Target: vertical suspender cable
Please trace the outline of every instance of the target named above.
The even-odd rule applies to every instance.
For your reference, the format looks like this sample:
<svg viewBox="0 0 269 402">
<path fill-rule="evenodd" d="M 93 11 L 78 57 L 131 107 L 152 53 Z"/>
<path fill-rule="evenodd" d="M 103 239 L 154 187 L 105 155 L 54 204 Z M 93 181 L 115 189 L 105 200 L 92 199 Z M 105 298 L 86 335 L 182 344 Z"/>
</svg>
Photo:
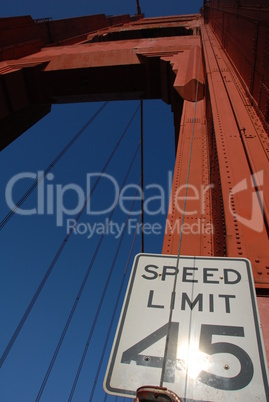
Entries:
<svg viewBox="0 0 269 402">
<path fill-rule="evenodd" d="M 192 153 L 194 134 L 195 120 L 197 105 L 198 96 L 199 76 L 201 63 L 202 53 L 202 45 L 200 51 L 197 82 L 196 89 L 195 104 L 194 111 L 194 115 L 192 129 L 191 141 L 189 157 L 188 169 L 187 173 L 186 186 L 184 201 L 184 205 L 183 210 L 181 227 L 180 231 L 180 235 L 178 251 L 176 267 L 176 273 L 174 278 L 173 289 L 172 294 L 175 295 L 178 275 L 179 269 L 179 265 L 181 248 L 183 232 L 183 227 L 185 215 L 188 188 L 190 172 Z M 160 386 L 163 386 L 167 357 L 169 341 L 170 336 L 172 319 L 173 311 L 173 306 L 171 302 L 169 317 L 167 336 L 166 338 L 164 356 L 161 375 Z M 186 389 L 186 383 L 185 386 Z"/>
<path fill-rule="evenodd" d="M 70 324 L 83 291 L 87 282 L 88 278 L 90 274 L 94 263 L 100 248 L 106 234 L 106 230 L 112 218 L 114 212 L 116 208 L 116 205 L 119 199 L 119 195 L 118 196 L 114 206 L 107 220 L 105 230 L 104 230 L 100 239 L 97 245 L 89 266 L 87 270 L 80 288 L 76 296 L 73 306 L 69 315 L 54 353 L 49 366 L 42 383 L 37 396 L 35 402 L 39 402 L 42 395 L 47 382 L 53 367 L 56 359 L 61 347 Z M 125 184 L 130 172 L 138 152 L 140 146 L 138 146 L 130 164 L 121 187 L 119 194 L 121 192 Z"/>
<path fill-rule="evenodd" d="M 0 223 L 0 229 L 1 231 L 4 227 L 13 216 L 21 205 L 22 205 L 31 194 L 44 179 L 51 170 L 56 164 L 64 155 L 71 147 L 75 142 L 83 133 L 90 125 L 100 113 L 106 106 L 110 102 L 105 102 L 97 111 L 79 131 L 69 142 L 61 151 L 57 156 L 37 179 L 29 188 L 19 200 L 13 208 L 5 217 Z"/>
<path fill-rule="evenodd" d="M 142 249 L 142 253 L 144 253 L 144 137 L 144 132 L 143 113 L 143 99 L 141 99 L 140 102 L 140 112 L 141 132 L 141 184 L 142 194 L 141 201 L 142 227 L 141 236 Z"/>
<path fill-rule="evenodd" d="M 112 328 L 118 307 L 125 280 L 127 271 L 128 269 L 133 250 L 138 231 L 139 226 L 142 214 L 140 214 L 140 216 L 137 227 L 132 243 L 123 275 L 116 302 L 114 308 L 106 338 L 103 349 L 101 357 L 99 363 L 95 378 L 90 397 L 89 402 L 92 402 L 95 390 L 99 376 L 103 361 L 104 357 L 107 347 L 110 335 L 111 335 Z M 125 397 L 124 400 L 125 402 Z"/>
<path fill-rule="evenodd" d="M 1 368 L 17 338 L 34 305 L 46 283 L 51 273 L 59 258 L 69 239 L 74 230 L 76 225 L 89 201 L 99 182 L 103 174 L 107 168 L 120 144 L 129 128 L 140 106 L 138 106 L 128 123 L 111 153 L 103 168 L 101 173 L 98 177 L 90 193 L 87 197 L 81 209 L 74 219 L 74 223 L 70 230 L 66 235 L 50 265 L 48 269 L 38 287 L 25 312 L 13 334 L 0 359 L 0 368 Z"/>
<path fill-rule="evenodd" d="M 130 217 L 138 191 L 137 188 L 134 198 L 128 215 L 125 222 L 124 226 L 116 252 L 109 272 L 104 289 L 103 290 L 101 298 L 91 328 L 80 362 L 72 388 L 68 400 L 68 402 L 72 401 L 78 380 L 80 376 L 81 372 L 91 340 L 99 315 L 104 299 L 115 265 L 121 246 L 127 227 L 128 222 Z M 138 186 L 140 186 L 140 182 L 139 180 Z"/>
</svg>

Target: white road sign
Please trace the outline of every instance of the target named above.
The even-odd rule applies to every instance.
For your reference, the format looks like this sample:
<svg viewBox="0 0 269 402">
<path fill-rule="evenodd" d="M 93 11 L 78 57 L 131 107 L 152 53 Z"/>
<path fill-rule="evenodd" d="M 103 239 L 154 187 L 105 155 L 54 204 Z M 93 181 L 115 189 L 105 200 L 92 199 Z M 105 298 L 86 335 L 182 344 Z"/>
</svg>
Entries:
<svg viewBox="0 0 269 402">
<path fill-rule="evenodd" d="M 133 398 L 137 389 L 144 385 L 165 386 L 186 401 L 269 401 L 268 375 L 257 309 L 250 262 L 245 259 L 205 257 L 182 257 L 177 261 L 177 256 L 140 254 L 135 259 L 112 350 L 103 387 L 107 393 Z"/>
</svg>

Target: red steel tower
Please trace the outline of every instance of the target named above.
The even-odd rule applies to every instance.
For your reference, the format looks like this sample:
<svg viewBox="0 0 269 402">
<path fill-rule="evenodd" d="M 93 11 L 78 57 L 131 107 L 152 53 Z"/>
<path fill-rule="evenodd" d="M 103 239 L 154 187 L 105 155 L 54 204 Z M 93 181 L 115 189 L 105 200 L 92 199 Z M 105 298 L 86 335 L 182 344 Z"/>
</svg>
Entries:
<svg viewBox="0 0 269 402">
<path fill-rule="evenodd" d="M 2 149 L 49 112 L 52 104 L 72 102 L 109 100 L 152 99 L 158 98 L 171 105 L 174 114 L 175 134 L 177 151 L 172 190 L 163 247 L 163 254 L 178 254 L 180 234 L 174 228 L 183 219 L 183 211 L 196 211 L 185 215 L 185 221 L 200 226 L 199 233 L 188 233 L 182 237 L 181 255 L 244 257 L 251 260 L 267 354 L 269 357 L 269 327 L 266 321 L 269 305 L 269 244 L 268 240 L 269 222 L 269 146 L 268 129 L 269 107 L 269 75 L 268 71 L 269 43 L 269 10 L 267 1 L 233 0 L 212 0 L 203 4 L 202 15 L 188 15 L 158 18 L 143 18 L 144 15 L 108 17 L 99 15 L 56 21 L 48 19 L 35 21 L 29 16 L 0 19 L 1 44 L 0 55 L 0 144 Z M 185 204 L 179 187 L 188 180 L 190 184 Z M 196 197 L 193 188 L 202 190 L 203 197 Z M 192 152 L 191 165 L 189 161 L 190 148 Z M 211 226 L 215 230 L 205 230 Z"/>
</svg>

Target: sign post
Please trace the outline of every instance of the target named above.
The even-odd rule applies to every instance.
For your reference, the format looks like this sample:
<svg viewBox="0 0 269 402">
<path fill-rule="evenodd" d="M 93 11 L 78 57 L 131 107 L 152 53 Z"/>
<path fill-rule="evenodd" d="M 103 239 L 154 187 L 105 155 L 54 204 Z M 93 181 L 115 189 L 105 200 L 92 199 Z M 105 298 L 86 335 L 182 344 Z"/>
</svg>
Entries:
<svg viewBox="0 0 269 402">
<path fill-rule="evenodd" d="M 256 299 L 250 262 L 245 259 L 206 257 L 181 257 L 166 255 L 139 254 L 135 259 L 118 326 L 104 382 L 105 391 L 111 394 L 130 397 L 134 397 L 138 388 L 146 385 L 165 386 L 181 398 L 192 401 L 247 401 L 269 401 L 268 375 L 256 304 Z"/>
</svg>

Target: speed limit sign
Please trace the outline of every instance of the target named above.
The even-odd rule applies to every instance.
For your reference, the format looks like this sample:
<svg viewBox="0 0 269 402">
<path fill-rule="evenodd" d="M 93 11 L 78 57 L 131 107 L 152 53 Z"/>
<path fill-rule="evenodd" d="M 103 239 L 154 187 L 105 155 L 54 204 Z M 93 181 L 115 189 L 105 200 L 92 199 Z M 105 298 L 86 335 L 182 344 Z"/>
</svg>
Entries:
<svg viewBox="0 0 269 402">
<path fill-rule="evenodd" d="M 226 258 L 182 257 L 163 255 L 139 254 L 135 258 L 104 382 L 105 391 L 110 394 L 133 397 L 139 387 L 146 385 L 163 385 L 187 401 L 269 401 L 269 393 L 267 368 L 258 316 L 250 262 L 245 259 Z"/>
</svg>

